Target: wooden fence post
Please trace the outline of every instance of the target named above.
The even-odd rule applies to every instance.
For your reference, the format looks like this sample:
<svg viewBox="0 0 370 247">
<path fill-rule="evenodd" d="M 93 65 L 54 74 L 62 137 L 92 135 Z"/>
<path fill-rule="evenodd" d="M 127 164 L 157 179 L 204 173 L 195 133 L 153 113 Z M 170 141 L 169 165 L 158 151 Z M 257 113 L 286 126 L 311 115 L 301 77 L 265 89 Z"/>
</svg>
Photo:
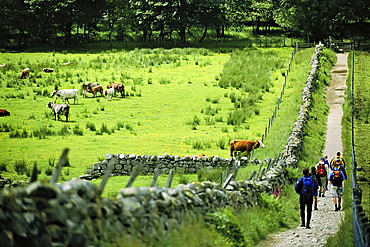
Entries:
<svg viewBox="0 0 370 247">
<path fill-rule="evenodd" d="M 132 173 L 130 178 L 126 186 L 126 188 L 131 187 L 131 186 L 136 178 L 139 174 L 141 170 L 142 167 L 140 166 L 135 166 L 132 171 Z"/>
<path fill-rule="evenodd" d="M 171 186 L 172 181 L 174 174 L 174 170 L 172 169 L 170 169 L 169 176 L 167 181 L 166 188 L 170 188 Z"/>
<path fill-rule="evenodd" d="M 100 187 L 100 195 L 102 195 L 104 188 L 112 172 L 114 166 L 117 162 L 116 156 L 115 158 L 113 155 L 109 162 L 105 171 L 105 173 L 102 181 Z"/>
<path fill-rule="evenodd" d="M 30 182 L 31 183 L 35 181 L 37 181 L 38 170 L 37 169 L 37 163 L 35 160 L 34 165 L 31 177 Z"/>
<path fill-rule="evenodd" d="M 55 184 L 57 181 L 62 168 L 66 163 L 67 159 L 67 155 L 69 151 L 69 149 L 67 148 L 65 149 L 64 149 L 59 161 L 57 165 L 57 166 L 54 171 L 51 180 L 50 178 L 50 182 L 51 184 Z"/>
<path fill-rule="evenodd" d="M 150 187 L 154 187 L 158 178 L 160 174 L 160 170 L 157 168 L 155 168 L 154 173 L 153 181 L 152 182 L 150 186 Z"/>
<path fill-rule="evenodd" d="M 233 176 L 233 174 L 229 174 L 229 175 L 222 186 L 222 189 L 225 189 L 228 184 L 231 180 Z"/>
</svg>

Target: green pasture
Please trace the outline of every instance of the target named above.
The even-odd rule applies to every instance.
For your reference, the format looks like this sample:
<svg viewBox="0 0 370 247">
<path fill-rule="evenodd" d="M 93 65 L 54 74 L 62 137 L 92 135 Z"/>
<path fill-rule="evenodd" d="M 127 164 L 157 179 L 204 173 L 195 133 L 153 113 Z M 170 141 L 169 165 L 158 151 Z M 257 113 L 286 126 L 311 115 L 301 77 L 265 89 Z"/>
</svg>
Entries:
<svg viewBox="0 0 370 247">
<path fill-rule="evenodd" d="M 355 53 L 355 90 L 355 120 L 354 124 L 355 128 L 354 133 L 355 150 L 357 165 L 363 169 L 357 172 L 357 174 L 361 179 L 359 182 L 360 187 L 363 191 L 362 203 L 364 208 L 365 213 L 369 216 L 370 214 L 370 188 L 369 184 L 370 176 L 368 172 L 370 168 L 370 163 L 368 157 L 370 156 L 369 137 L 370 129 L 369 125 L 370 113 L 370 84 L 368 80 L 370 76 L 370 53 L 361 51 Z"/>
<path fill-rule="evenodd" d="M 258 78 L 253 78 L 257 85 L 252 94 L 244 87 L 222 86 L 218 85 L 225 75 L 246 73 L 229 61 L 238 58 L 233 54 L 217 53 L 204 49 L 185 48 L 168 50 L 162 49 L 138 49 L 131 51 L 107 51 L 99 53 L 70 53 L 66 52 L 34 53 L 0 53 L 0 60 L 5 62 L 6 66 L 0 68 L 0 107 L 10 111 L 12 116 L 0 118 L 0 142 L 2 174 L 13 179 L 26 179 L 35 161 L 38 165 L 41 179 L 48 179 L 52 168 L 57 162 L 64 147 L 70 148 L 69 161 L 70 166 L 63 169 L 61 180 L 66 180 L 81 175 L 94 163 L 105 158 L 106 153 L 115 153 L 160 155 L 164 153 L 183 156 L 203 153 L 209 156 L 229 157 L 228 143 L 230 139 L 261 139 L 281 92 L 285 74 L 292 54 L 292 48 L 246 49 L 238 55 L 252 57 L 245 66 L 253 72 L 263 67 L 266 71 L 268 83 L 258 90 Z M 259 159 L 276 156 L 284 147 L 292 125 L 296 119 L 301 101 L 301 94 L 310 66 L 308 62 L 313 51 L 309 49 L 296 54 L 289 77 L 283 100 L 276 119 L 265 141 L 266 148 L 256 150 L 255 156 Z M 81 84 L 88 81 L 97 82 L 105 86 L 113 82 L 125 83 L 126 98 L 118 96 L 109 102 L 102 97 L 93 98 L 90 93 L 87 98 L 83 98 L 80 91 L 78 106 L 71 99 L 70 122 L 54 121 L 51 110 L 45 107 L 48 101 L 53 101 L 49 94 L 55 89 L 76 88 L 81 91 Z M 254 109 L 244 121 L 235 125 L 227 123 L 235 111 L 249 107 Z M 28 66 L 31 71 L 29 79 L 19 79 L 20 71 Z M 271 70 L 260 65 L 270 60 L 276 61 Z M 42 72 L 42 68 L 53 67 L 54 73 L 46 74 Z M 250 100 L 249 105 L 243 105 L 245 99 Z M 250 84 L 247 77 L 240 79 Z M 63 62 L 72 62 L 64 67 Z M 257 99 L 252 95 L 258 95 Z"/>
</svg>

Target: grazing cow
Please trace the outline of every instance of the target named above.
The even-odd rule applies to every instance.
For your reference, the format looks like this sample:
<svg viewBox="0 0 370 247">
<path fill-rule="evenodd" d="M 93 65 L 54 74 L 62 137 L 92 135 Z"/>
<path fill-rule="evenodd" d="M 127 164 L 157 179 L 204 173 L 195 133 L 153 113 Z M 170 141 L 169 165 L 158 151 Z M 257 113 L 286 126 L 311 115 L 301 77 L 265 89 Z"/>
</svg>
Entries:
<svg viewBox="0 0 370 247">
<path fill-rule="evenodd" d="M 53 72 L 53 68 L 43 68 L 43 72 L 48 73 L 49 73 Z"/>
<path fill-rule="evenodd" d="M 69 101 L 67 100 L 72 98 L 74 99 L 74 103 L 75 105 L 77 99 L 77 105 L 78 103 L 78 90 L 76 89 L 63 89 L 58 91 L 58 90 L 52 92 L 51 97 L 55 96 L 54 104 L 55 104 L 58 97 L 62 98 L 63 102 L 64 105 L 65 103 L 66 99 L 69 104 Z"/>
<path fill-rule="evenodd" d="M 100 85 L 97 86 L 92 88 L 91 90 L 94 97 L 96 97 L 97 93 L 100 92 L 102 97 L 103 95 L 103 87 Z"/>
<path fill-rule="evenodd" d="M 121 97 L 125 97 L 124 85 L 121 83 L 112 83 L 106 87 L 109 89 L 109 88 L 113 88 L 116 90 L 114 91 L 120 92 L 121 96 Z"/>
<path fill-rule="evenodd" d="M 58 121 L 60 120 L 60 116 L 61 114 L 66 116 L 66 122 L 68 122 L 68 118 L 70 106 L 66 104 L 53 104 L 50 101 L 46 106 L 46 107 L 51 109 L 55 117 L 54 121 L 55 120 L 56 122 L 56 116 L 58 116 Z"/>
<path fill-rule="evenodd" d="M 62 65 L 69 65 L 71 63 L 69 62 L 65 62 L 67 63 L 62 63 Z"/>
<path fill-rule="evenodd" d="M 254 142 L 255 141 L 245 140 L 231 140 L 230 143 L 230 154 L 232 158 L 233 156 L 237 151 L 244 152 L 246 152 L 248 156 L 249 154 L 252 150 L 257 148 L 260 147 L 264 148 L 266 146 L 261 142 L 263 141 L 258 140 Z"/>
<path fill-rule="evenodd" d="M 83 82 L 82 87 L 83 97 L 86 98 L 86 92 L 92 93 L 92 88 L 95 87 L 99 86 L 98 83 L 88 82 L 84 83 Z"/>
<path fill-rule="evenodd" d="M 106 101 L 108 101 L 108 96 L 110 101 L 114 96 L 115 92 L 115 89 L 114 88 L 110 88 L 106 90 L 104 90 L 104 94 L 106 97 Z"/>
<path fill-rule="evenodd" d="M 0 65 L 0 67 L 3 67 L 7 64 L 5 63 L 4 63 Z"/>
<path fill-rule="evenodd" d="M 3 116 L 10 116 L 10 112 L 4 109 L 0 109 L 0 114 L 1 118 Z"/>
<path fill-rule="evenodd" d="M 25 68 L 22 72 L 20 76 L 21 80 L 22 79 L 29 77 L 30 69 L 29 68 Z"/>
</svg>

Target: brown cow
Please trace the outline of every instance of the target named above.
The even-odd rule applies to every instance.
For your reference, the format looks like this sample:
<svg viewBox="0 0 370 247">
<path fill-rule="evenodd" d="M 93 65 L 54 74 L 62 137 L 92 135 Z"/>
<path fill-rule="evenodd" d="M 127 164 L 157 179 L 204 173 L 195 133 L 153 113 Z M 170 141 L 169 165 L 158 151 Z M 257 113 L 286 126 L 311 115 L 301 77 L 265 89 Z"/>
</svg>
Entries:
<svg viewBox="0 0 370 247">
<path fill-rule="evenodd" d="M 96 97 L 97 93 L 100 92 L 102 97 L 103 95 L 103 87 L 100 85 L 97 86 L 92 88 L 91 91 L 93 95 L 93 97 Z"/>
<path fill-rule="evenodd" d="M 86 98 L 86 92 L 92 93 L 92 88 L 95 87 L 99 86 L 98 83 L 88 82 L 82 84 L 82 89 L 83 97 Z"/>
<path fill-rule="evenodd" d="M 231 140 L 230 143 L 230 154 L 232 158 L 233 156 L 237 151 L 244 152 L 246 152 L 248 156 L 249 154 L 252 150 L 257 148 L 260 147 L 264 148 L 266 146 L 261 142 L 263 141 L 258 140 L 254 142 L 255 141 L 245 140 Z"/>
<path fill-rule="evenodd" d="M 0 109 L 0 116 L 10 116 L 10 112 L 4 109 Z"/>
<path fill-rule="evenodd" d="M 21 79 L 29 77 L 30 69 L 29 68 L 25 68 L 22 72 L 20 76 Z"/>
<path fill-rule="evenodd" d="M 115 92 L 119 92 L 121 93 L 121 97 L 125 97 L 124 85 L 121 83 L 111 83 L 111 84 L 107 86 L 107 90 L 108 89 L 113 87 L 115 90 Z"/>
</svg>

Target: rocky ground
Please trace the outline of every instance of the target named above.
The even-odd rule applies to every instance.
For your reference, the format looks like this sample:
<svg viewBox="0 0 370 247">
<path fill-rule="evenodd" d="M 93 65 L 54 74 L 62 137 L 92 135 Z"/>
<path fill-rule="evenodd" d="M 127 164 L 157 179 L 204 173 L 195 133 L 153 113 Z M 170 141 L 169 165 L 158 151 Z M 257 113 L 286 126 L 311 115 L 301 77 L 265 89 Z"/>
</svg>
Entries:
<svg viewBox="0 0 370 247">
<path fill-rule="evenodd" d="M 310 246 L 322 246 L 325 244 L 328 237 L 333 235 L 338 231 L 341 221 L 344 216 L 344 211 L 334 211 L 334 204 L 331 196 L 330 191 L 326 191 L 325 197 L 318 197 L 318 210 L 314 210 L 313 213 L 311 223 L 311 229 L 307 229 L 299 226 L 299 227 L 291 229 L 278 233 L 269 235 L 266 239 L 260 242 L 258 246 L 269 247 Z M 342 105 L 344 101 L 344 93 L 346 89 L 346 80 L 348 72 L 347 59 L 349 54 L 337 54 L 337 62 L 331 71 L 331 84 L 327 87 L 326 92 L 327 103 L 330 108 L 327 123 L 327 132 L 325 148 L 323 155 L 327 154 L 330 159 L 335 156 L 338 150 L 342 153 L 341 130 L 341 119 L 343 115 Z M 297 196 L 297 204 L 299 202 Z"/>
</svg>

